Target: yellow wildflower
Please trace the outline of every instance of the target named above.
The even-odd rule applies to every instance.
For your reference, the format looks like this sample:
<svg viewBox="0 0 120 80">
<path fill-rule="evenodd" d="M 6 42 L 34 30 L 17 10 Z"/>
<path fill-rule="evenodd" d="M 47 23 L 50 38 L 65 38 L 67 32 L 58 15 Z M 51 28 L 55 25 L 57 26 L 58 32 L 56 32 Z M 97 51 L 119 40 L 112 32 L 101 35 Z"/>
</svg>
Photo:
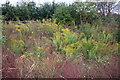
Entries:
<svg viewBox="0 0 120 80">
<path fill-rule="evenodd" d="M 20 32 L 21 30 L 20 29 L 16 29 L 16 31 Z"/>
<path fill-rule="evenodd" d="M 69 31 L 69 29 L 67 27 L 66 29 L 62 29 L 62 31 Z"/>
<path fill-rule="evenodd" d="M 65 29 L 62 29 L 62 31 L 65 31 Z"/>
<path fill-rule="evenodd" d="M 56 25 L 55 23 L 55 27 L 58 27 L 57 23 Z"/>
<path fill-rule="evenodd" d="M 42 22 L 45 22 L 45 19 L 42 19 Z"/>
<path fill-rule="evenodd" d="M 18 41 L 23 44 L 25 42 L 22 40 Z"/>
<path fill-rule="evenodd" d="M 34 33 L 32 30 L 32 35 Z"/>
<path fill-rule="evenodd" d="M 19 20 L 18 24 L 22 24 Z"/>
<path fill-rule="evenodd" d="M 29 23 L 30 24 L 32 24 L 31 20 Z"/>
<path fill-rule="evenodd" d="M 9 24 L 12 24 L 12 21 L 9 21 Z"/>
<path fill-rule="evenodd" d="M 48 23 L 46 24 L 45 25 L 45 26 L 50 27 L 50 24 Z"/>
<path fill-rule="evenodd" d="M 37 19 L 36 21 L 38 22 L 40 20 Z"/>
<path fill-rule="evenodd" d="M 42 47 L 37 47 L 37 50 L 40 50 L 41 48 Z"/>
<path fill-rule="evenodd" d="M 74 49 L 72 48 L 68 49 L 71 51 L 69 52 L 74 52 Z"/>
<path fill-rule="evenodd" d="M 24 27 L 24 30 L 28 30 L 28 27 Z"/>
<path fill-rule="evenodd" d="M 21 56 L 20 57 L 21 60 L 25 58 L 27 56 L 23 55 Z"/>
<path fill-rule="evenodd" d="M 20 27 L 18 26 L 20 25 L 15 25 L 16 28 Z"/>
<path fill-rule="evenodd" d="M 85 42 L 86 42 L 86 38 L 83 38 L 82 41 Z"/>
<path fill-rule="evenodd" d="M 77 26 L 74 27 L 77 28 Z"/>
</svg>

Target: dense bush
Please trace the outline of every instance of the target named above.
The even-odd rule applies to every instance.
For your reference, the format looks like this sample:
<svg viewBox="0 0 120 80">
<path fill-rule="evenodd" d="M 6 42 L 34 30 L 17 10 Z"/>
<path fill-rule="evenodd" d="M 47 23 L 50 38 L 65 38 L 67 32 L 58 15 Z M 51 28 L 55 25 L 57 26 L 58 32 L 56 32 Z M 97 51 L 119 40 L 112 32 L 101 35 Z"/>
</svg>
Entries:
<svg viewBox="0 0 120 80">
<path fill-rule="evenodd" d="M 6 4 L 3 4 L 2 9 L 2 14 L 4 17 L 4 19 L 8 21 L 9 20 L 14 20 L 16 16 L 15 12 L 16 13 L 15 7 L 10 4 L 10 2 L 6 2 Z"/>
<path fill-rule="evenodd" d="M 54 18 L 57 20 L 57 23 L 62 24 L 67 24 L 65 23 L 70 24 L 71 24 L 71 23 L 73 20 L 73 18 L 71 14 L 70 15 L 69 6 L 66 4 L 62 3 L 62 5 L 61 3 L 59 7 L 57 7 L 57 10 L 56 8 L 55 13 L 53 17 Z"/>
<path fill-rule="evenodd" d="M 95 6 L 94 8 L 95 3 L 89 2 L 76 2 L 71 5 L 70 6 L 70 12 L 75 21 L 76 22 L 81 24 L 88 23 L 92 23 L 90 24 L 95 23 L 96 20 L 96 23 L 99 17 L 97 13 L 96 12 Z"/>
<path fill-rule="evenodd" d="M 46 3 L 42 5 L 38 6 L 37 7 L 35 2 L 28 2 L 30 3 L 25 2 L 18 4 L 15 6 L 14 7 L 11 3 L 10 5 L 10 2 L 6 2 L 6 3 L 2 5 L 2 15 L 4 16 L 4 20 L 8 20 L 6 21 L 11 20 L 17 20 L 18 19 L 22 21 L 25 20 L 32 20 L 41 19 L 42 20 L 44 18 L 51 18 L 54 13 L 55 10 L 57 6 L 57 4 L 53 2 L 52 4 Z"/>
</svg>

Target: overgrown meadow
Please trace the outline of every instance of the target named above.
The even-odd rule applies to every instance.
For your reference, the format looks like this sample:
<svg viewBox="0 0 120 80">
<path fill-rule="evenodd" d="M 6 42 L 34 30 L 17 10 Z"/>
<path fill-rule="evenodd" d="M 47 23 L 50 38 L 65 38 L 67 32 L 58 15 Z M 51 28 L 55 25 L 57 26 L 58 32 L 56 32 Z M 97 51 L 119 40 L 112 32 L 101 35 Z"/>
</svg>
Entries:
<svg viewBox="0 0 120 80">
<path fill-rule="evenodd" d="M 24 23 L 20 22 L 22 21 L 18 21 L 14 23 L 13 21 L 7 21 L 9 22 L 3 24 L 2 27 L 2 31 L 3 35 L 1 41 L 2 46 L 3 62 L 3 77 L 6 78 L 59 78 L 109 78 L 113 78 L 118 77 L 118 57 L 119 53 L 118 48 L 120 45 L 119 41 L 116 40 L 113 26 L 107 25 L 94 25 L 89 23 L 85 23 L 81 25 L 77 25 L 73 24 L 71 25 L 67 25 L 67 23 L 63 24 L 56 23 L 56 19 L 52 18 L 47 18 L 49 19 L 35 20 L 37 21 L 31 20 Z"/>
</svg>

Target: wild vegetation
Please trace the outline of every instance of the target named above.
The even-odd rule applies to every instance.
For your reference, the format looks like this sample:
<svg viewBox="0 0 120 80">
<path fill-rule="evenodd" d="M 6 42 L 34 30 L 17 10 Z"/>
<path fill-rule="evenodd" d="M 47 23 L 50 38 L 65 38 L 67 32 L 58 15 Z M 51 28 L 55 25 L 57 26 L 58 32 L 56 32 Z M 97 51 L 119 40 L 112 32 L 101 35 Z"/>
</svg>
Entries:
<svg viewBox="0 0 120 80">
<path fill-rule="evenodd" d="M 101 7 L 97 5 L 102 3 L 84 2 L 75 2 L 69 5 L 62 3 L 58 4 L 53 2 L 52 4 L 46 3 L 38 8 L 34 2 L 25 3 L 15 6 L 13 6 L 8 2 L 2 6 L 3 21 L 2 30 L 3 35 L 0 41 L 1 46 L 2 44 L 3 64 L 3 70 L 2 68 L 4 78 L 16 77 L 21 78 L 101 78 L 99 77 L 106 78 L 116 78 L 119 76 L 118 69 L 118 61 L 119 51 L 118 47 L 120 46 L 119 37 L 119 25 L 120 15 L 116 14 L 112 14 L 109 9 L 108 13 L 98 13 L 98 11 Z M 99 7 L 97 10 L 96 6 Z M 112 3 L 108 5 L 115 4 Z"/>
</svg>

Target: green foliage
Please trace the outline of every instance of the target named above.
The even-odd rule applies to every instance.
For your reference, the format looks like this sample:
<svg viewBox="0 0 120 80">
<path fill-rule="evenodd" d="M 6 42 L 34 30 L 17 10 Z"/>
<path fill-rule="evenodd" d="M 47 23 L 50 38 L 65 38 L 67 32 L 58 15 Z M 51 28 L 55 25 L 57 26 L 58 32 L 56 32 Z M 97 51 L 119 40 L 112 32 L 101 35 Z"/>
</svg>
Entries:
<svg viewBox="0 0 120 80">
<path fill-rule="evenodd" d="M 70 4 L 70 9 L 69 10 L 72 16 L 76 22 L 77 23 L 83 24 L 86 23 L 93 23 L 91 24 L 96 23 L 94 21 L 98 20 L 99 16 L 97 15 L 96 10 L 94 7 L 95 3 L 91 2 L 74 2 L 71 6 Z"/>
<path fill-rule="evenodd" d="M 6 2 L 6 3 L 2 5 L 2 15 L 4 15 L 4 20 L 8 20 L 6 21 L 11 20 L 17 20 L 18 19 L 22 21 L 27 20 L 34 20 L 41 19 L 42 20 L 44 18 L 51 18 L 53 15 L 55 10 L 58 5 L 57 4 L 53 2 L 52 4 L 47 3 L 43 3 L 45 4 L 38 6 L 40 7 L 37 7 L 35 2 L 27 2 L 29 3 L 25 2 L 21 3 L 16 5 L 17 6 L 13 6 L 9 3 L 11 2 Z"/>
<path fill-rule="evenodd" d="M 57 49 L 61 51 L 61 50 L 65 50 L 66 52 L 67 57 L 69 55 L 73 53 L 69 51 L 72 51 L 68 49 L 64 49 L 67 45 L 77 42 L 78 38 L 78 37 L 77 33 L 71 32 L 67 27 L 66 29 L 62 29 L 63 32 L 61 33 L 62 32 L 58 32 L 54 33 L 53 43 L 56 44 L 57 48 Z M 70 53 L 69 54 L 69 52 L 70 52 Z"/>
<path fill-rule="evenodd" d="M 10 2 L 6 2 L 6 4 L 3 4 L 2 7 L 2 15 L 4 15 L 4 20 L 8 20 L 6 21 L 11 20 L 15 20 L 16 14 L 15 15 L 16 12 L 15 7 L 10 4 Z"/>
<path fill-rule="evenodd" d="M 96 26 L 97 27 L 93 26 L 89 25 L 91 24 L 86 24 L 82 26 L 81 27 L 79 30 L 80 31 L 86 35 L 84 37 L 87 39 L 95 39 L 99 41 L 100 40 L 104 41 L 102 42 L 107 42 L 113 40 L 113 36 L 112 33 L 110 33 L 105 30 L 100 29 L 100 27 Z"/>
<path fill-rule="evenodd" d="M 119 37 L 120 33 L 120 29 L 118 28 L 114 33 L 114 37 L 119 44 L 120 41 L 120 35 Z"/>
<path fill-rule="evenodd" d="M 57 6 L 58 5 L 53 2 L 52 4 L 46 3 L 43 5 L 42 4 L 41 15 L 42 16 L 43 16 L 42 20 L 44 18 L 48 18 L 46 19 L 51 18 L 52 18 L 52 17 Z"/>
<path fill-rule="evenodd" d="M 91 2 L 86 2 L 84 3 L 80 2 L 76 2 L 70 5 L 67 5 L 63 3 L 57 4 L 53 2 L 52 4 L 47 3 L 43 3 L 45 4 L 38 6 L 40 7 L 37 7 L 35 2 L 31 2 L 27 3 L 26 2 L 19 4 L 18 3 L 16 7 L 14 6 L 12 6 L 9 2 L 5 4 L 2 7 L 2 13 L 4 16 L 6 21 L 7 20 L 18 20 L 16 19 L 25 20 L 32 20 L 41 19 L 41 20 L 45 18 L 45 19 L 52 18 L 52 17 L 56 19 L 57 21 L 57 23 L 61 23 L 64 24 L 68 23 L 68 26 L 70 23 L 70 25 L 74 24 L 73 21 L 73 20 L 77 23 L 81 23 L 79 24 L 86 23 L 92 23 L 94 22 L 99 18 L 95 11 L 96 11 L 94 7 L 93 7 L 95 4 Z"/>
<path fill-rule="evenodd" d="M 61 6 L 57 7 L 57 9 L 55 11 L 54 18 L 56 18 L 58 23 L 62 23 L 65 24 L 66 23 L 71 24 L 69 23 L 73 24 L 75 23 L 72 23 L 73 19 L 76 23 L 77 24 L 84 24 L 85 23 L 96 24 L 99 19 L 99 17 L 97 13 L 96 14 L 96 9 L 94 7 L 95 3 L 89 2 L 83 2 L 85 3 L 81 2 L 74 2 L 74 3 L 70 5 L 62 4 Z"/>
<path fill-rule="evenodd" d="M 57 20 L 57 23 L 69 25 L 74 25 L 89 23 L 94 25 L 98 25 L 101 24 L 106 25 L 106 24 L 107 23 L 110 23 L 107 25 L 113 26 L 118 26 L 119 22 L 119 15 L 118 17 L 116 16 L 114 14 L 114 16 L 104 16 L 102 15 L 103 16 L 98 15 L 98 14 L 97 10 L 98 11 L 95 7 L 96 7 L 96 4 L 93 2 L 77 2 L 77 1 L 73 3 L 68 5 L 64 3 L 60 3 L 58 4 L 54 2 L 53 1 L 50 5 L 50 3 L 45 3 L 38 6 L 37 6 L 35 2 L 27 2 L 29 3 L 25 2 L 21 3 L 16 6 L 11 5 L 10 2 L 5 2 L 7 3 L 3 4 L 1 8 L 2 8 L 2 15 L 4 16 L 4 20 L 18 20 L 18 19 L 23 21 L 26 20 L 36 20 L 40 19 L 38 20 L 53 18 Z M 115 16 L 115 17 L 115 18 L 113 17 Z M 104 22 L 106 22 L 105 24 Z"/>
<path fill-rule="evenodd" d="M 103 58 L 108 54 L 115 53 L 117 53 L 117 47 L 114 46 L 117 46 L 116 42 L 114 42 L 113 36 L 112 34 L 107 32 L 104 29 L 102 32 L 98 30 L 100 30 L 100 28 L 92 26 L 91 26 L 88 24 L 85 25 L 84 24 L 80 30 L 80 33 L 79 34 L 71 31 L 72 30 L 70 30 L 66 28 L 67 29 L 62 29 L 63 32 L 58 32 L 54 33 L 53 43 L 57 46 L 58 52 L 59 50 L 61 51 L 65 51 L 66 56 L 68 56 L 72 55 L 77 56 L 82 54 L 85 57 L 83 58 L 89 59 L 94 58 L 99 61 Z M 112 46 L 113 48 L 111 51 Z"/>
<path fill-rule="evenodd" d="M 61 30 L 62 26 L 57 24 L 56 25 L 56 20 L 49 18 L 51 19 L 44 19 L 43 18 L 42 23 L 39 27 L 39 29 L 40 29 L 42 33 L 52 36 L 54 32 L 59 31 Z"/>
<path fill-rule="evenodd" d="M 63 33 L 58 32 L 54 33 L 53 44 L 54 42 L 57 46 L 60 51 L 65 45 L 66 45 L 76 42 L 78 38 L 77 34 L 72 32 L 73 33 L 70 32 L 68 28 L 64 29 L 62 29 Z"/>
<path fill-rule="evenodd" d="M 21 20 L 25 20 L 30 18 L 30 13 L 28 9 L 27 3 L 22 3 L 24 4 L 17 5 L 16 10 L 16 17 L 17 17 Z"/>
<path fill-rule="evenodd" d="M 67 24 L 65 23 L 70 24 L 73 19 L 69 11 L 69 6 L 65 4 L 61 4 L 61 6 L 57 7 L 57 10 L 56 8 L 55 13 L 53 17 L 57 20 L 57 23 L 63 24 Z"/>
<path fill-rule="evenodd" d="M 11 42 L 11 50 L 16 53 L 20 53 L 24 51 L 25 45 L 24 41 L 22 40 L 18 40 L 12 39 Z"/>
<path fill-rule="evenodd" d="M 29 16 L 30 21 L 31 20 L 35 20 L 37 18 L 36 14 L 37 16 L 36 4 L 35 2 L 30 2 L 26 5 L 28 6 Z"/>
<path fill-rule="evenodd" d="M 6 36 L 2 36 L 1 38 L 0 36 L 0 45 L 3 45 L 6 41 L 7 40 Z"/>
<path fill-rule="evenodd" d="M 39 46 L 38 46 L 36 47 L 35 47 L 31 49 L 26 52 L 24 52 L 25 55 L 30 56 L 34 55 L 40 58 L 43 58 L 41 57 L 45 56 L 45 51 L 43 47 Z"/>
</svg>

